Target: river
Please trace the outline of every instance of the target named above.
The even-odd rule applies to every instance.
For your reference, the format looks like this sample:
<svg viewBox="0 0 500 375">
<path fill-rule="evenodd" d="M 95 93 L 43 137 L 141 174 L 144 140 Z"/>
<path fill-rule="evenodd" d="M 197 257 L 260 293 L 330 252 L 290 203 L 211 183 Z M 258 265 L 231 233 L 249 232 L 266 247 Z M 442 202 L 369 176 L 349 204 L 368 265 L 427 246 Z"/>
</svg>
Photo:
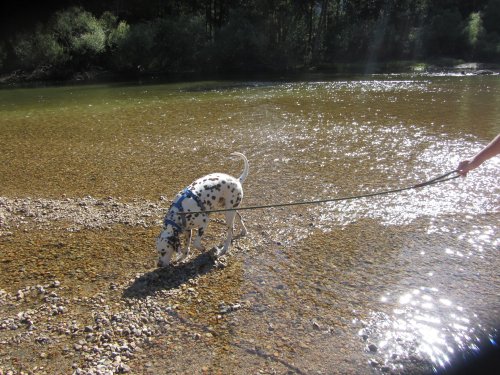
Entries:
<svg viewBox="0 0 500 375">
<path fill-rule="evenodd" d="M 375 75 L 344 78 L 318 75 L 305 79 L 265 81 L 216 81 L 158 84 L 110 84 L 0 89 L 0 324 L 0 369 L 17 371 L 98 373 L 102 370 L 137 373 L 269 373 L 330 374 L 361 373 L 426 374 L 463 365 L 463 359 L 494 345 L 500 325 L 499 270 L 500 176 L 496 157 L 465 177 L 394 194 L 318 204 L 242 211 L 249 234 L 235 242 L 221 267 L 194 250 L 187 262 L 157 271 L 154 243 L 161 226 L 162 217 L 176 193 L 197 178 L 216 171 L 239 176 L 242 163 L 228 157 L 233 150 L 244 153 L 251 162 L 242 207 L 353 196 L 407 187 L 454 170 L 461 160 L 471 156 L 500 132 L 500 78 L 496 76 L 436 75 Z M 95 317 L 100 314 L 125 316 L 139 305 L 150 331 L 133 341 L 122 326 L 107 330 L 107 340 Z M 222 217 L 215 215 L 204 240 L 208 248 L 224 241 Z M 139 348 L 130 355 L 109 355 L 109 361 L 100 360 L 112 341 Z M 47 289 L 57 280 L 56 298 L 43 299 L 34 290 Z M 24 324 L 19 314 L 30 310 L 36 324 Z M 161 319 L 150 321 L 149 303 Z M 56 313 L 45 315 L 40 312 L 56 307 Z"/>
</svg>

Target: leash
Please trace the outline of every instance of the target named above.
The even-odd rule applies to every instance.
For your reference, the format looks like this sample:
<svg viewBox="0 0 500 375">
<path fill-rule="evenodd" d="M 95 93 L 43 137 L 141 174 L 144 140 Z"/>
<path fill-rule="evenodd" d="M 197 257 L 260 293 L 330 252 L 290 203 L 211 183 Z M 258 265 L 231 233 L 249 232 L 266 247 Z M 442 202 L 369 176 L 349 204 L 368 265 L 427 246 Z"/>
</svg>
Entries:
<svg viewBox="0 0 500 375">
<path fill-rule="evenodd" d="M 323 203 L 345 201 L 371 197 L 396 193 L 419 188 L 455 179 L 460 177 L 457 170 L 454 170 L 418 184 L 412 185 L 412 186 L 378 192 L 334 198 L 296 202 L 262 205 L 242 207 L 238 207 L 230 209 L 224 209 L 200 211 L 180 212 L 177 214 L 186 215 L 205 213 L 218 213 L 232 211 L 264 209 L 305 205 L 319 204 Z"/>
</svg>

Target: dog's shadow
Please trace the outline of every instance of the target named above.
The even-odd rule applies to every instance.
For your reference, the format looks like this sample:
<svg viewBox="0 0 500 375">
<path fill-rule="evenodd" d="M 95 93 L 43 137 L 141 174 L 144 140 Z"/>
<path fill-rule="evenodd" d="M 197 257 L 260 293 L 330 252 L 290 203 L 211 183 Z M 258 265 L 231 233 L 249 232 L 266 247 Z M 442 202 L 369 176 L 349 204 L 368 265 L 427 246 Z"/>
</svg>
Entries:
<svg viewBox="0 0 500 375">
<path fill-rule="evenodd" d="M 146 273 L 134 280 L 132 284 L 125 289 L 123 293 L 123 298 L 145 298 L 153 295 L 160 291 L 176 289 L 190 280 L 198 276 L 206 274 L 217 268 L 224 266 L 220 261 L 215 259 L 213 255 L 209 252 L 205 252 L 187 262 L 156 269 L 156 270 Z"/>
</svg>

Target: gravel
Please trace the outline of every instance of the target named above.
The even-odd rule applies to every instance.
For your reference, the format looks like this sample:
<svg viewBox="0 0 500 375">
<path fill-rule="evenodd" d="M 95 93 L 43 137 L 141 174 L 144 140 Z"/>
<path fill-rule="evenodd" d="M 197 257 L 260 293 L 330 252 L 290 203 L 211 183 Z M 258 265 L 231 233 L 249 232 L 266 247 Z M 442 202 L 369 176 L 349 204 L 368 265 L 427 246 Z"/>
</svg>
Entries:
<svg viewBox="0 0 500 375">
<path fill-rule="evenodd" d="M 208 340 L 208 333 L 214 338 L 214 333 L 199 327 L 187 327 L 181 330 L 177 329 L 182 320 L 177 310 L 184 299 L 197 297 L 198 279 L 209 271 L 225 268 L 228 259 L 213 260 L 208 252 L 176 268 L 139 273 L 128 270 L 118 270 L 126 276 L 106 281 L 107 287 L 95 295 L 87 296 L 83 293 L 76 293 L 71 280 L 53 279 L 44 283 L 29 285 L 17 290 L 0 289 L 0 374 L 49 374 L 55 371 L 70 372 L 74 374 L 115 374 L 132 373 L 133 361 L 139 361 L 144 364 L 143 352 L 159 338 L 175 341 L 178 337 L 187 335 L 195 340 Z M 0 239 L 8 239 L 24 231 L 63 228 L 68 232 L 76 232 L 84 230 L 107 230 L 118 224 L 133 227 L 155 228 L 159 226 L 167 204 L 162 197 L 158 202 L 139 200 L 125 203 L 113 198 L 98 199 L 89 196 L 84 198 L 64 198 L 59 200 L 26 198 L 16 199 L 0 197 Z M 245 308 L 244 302 L 236 301 L 230 303 L 220 299 L 218 308 L 213 311 L 214 317 L 235 313 Z M 26 362 L 32 366 L 26 369 Z"/>
<path fill-rule="evenodd" d="M 88 196 L 83 198 L 44 199 L 40 198 L 13 198 L 0 197 L 0 236 L 9 234 L 11 230 L 18 228 L 24 225 L 30 225 L 40 229 L 50 227 L 55 222 L 65 222 L 67 231 L 75 231 L 83 229 L 109 229 L 112 225 L 119 224 L 134 226 L 150 227 L 159 225 L 168 205 L 164 197 L 160 197 L 158 202 L 137 199 L 130 202 L 124 202 L 111 197 L 100 199 Z"/>
</svg>

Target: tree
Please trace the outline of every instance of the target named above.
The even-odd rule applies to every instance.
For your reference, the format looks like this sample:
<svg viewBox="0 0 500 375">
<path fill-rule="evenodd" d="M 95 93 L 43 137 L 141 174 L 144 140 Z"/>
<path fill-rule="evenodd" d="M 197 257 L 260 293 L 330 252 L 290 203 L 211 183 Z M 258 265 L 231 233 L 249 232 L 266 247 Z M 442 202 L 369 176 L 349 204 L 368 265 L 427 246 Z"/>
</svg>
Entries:
<svg viewBox="0 0 500 375">
<path fill-rule="evenodd" d="M 68 60 L 68 56 L 62 47 L 57 41 L 53 34 L 48 30 L 44 29 L 43 25 L 37 25 L 35 33 L 18 35 L 15 39 L 13 51 L 19 62 L 18 66 L 23 69 L 34 69 L 40 66 L 49 66 L 62 64 Z"/>
<path fill-rule="evenodd" d="M 88 68 L 95 60 L 96 56 L 104 52 L 106 47 L 106 34 L 103 28 L 103 24 L 95 17 L 90 13 L 79 7 L 73 7 L 63 11 L 57 12 L 52 22 L 51 28 L 58 43 L 62 47 L 76 69 Z"/>
</svg>

